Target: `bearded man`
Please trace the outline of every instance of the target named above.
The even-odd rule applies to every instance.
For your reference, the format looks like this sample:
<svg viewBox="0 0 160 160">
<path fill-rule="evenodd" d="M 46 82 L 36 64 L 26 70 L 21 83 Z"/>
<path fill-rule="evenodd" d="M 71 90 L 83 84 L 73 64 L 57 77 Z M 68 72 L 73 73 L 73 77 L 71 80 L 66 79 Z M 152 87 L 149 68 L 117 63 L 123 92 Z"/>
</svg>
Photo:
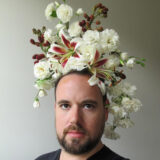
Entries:
<svg viewBox="0 0 160 160">
<path fill-rule="evenodd" d="M 61 77 L 57 82 L 55 86 L 55 118 L 56 122 L 55 123 L 58 140 L 61 146 L 61 149 L 50 153 L 45 154 L 37 158 L 36 160 L 127 160 L 112 151 L 102 143 L 101 138 L 103 134 L 105 123 L 108 118 L 108 112 L 105 106 L 105 98 L 102 94 L 100 89 L 98 85 L 90 86 L 88 81 L 91 75 L 88 71 L 85 70 L 81 71 L 73 71 Z"/>
</svg>

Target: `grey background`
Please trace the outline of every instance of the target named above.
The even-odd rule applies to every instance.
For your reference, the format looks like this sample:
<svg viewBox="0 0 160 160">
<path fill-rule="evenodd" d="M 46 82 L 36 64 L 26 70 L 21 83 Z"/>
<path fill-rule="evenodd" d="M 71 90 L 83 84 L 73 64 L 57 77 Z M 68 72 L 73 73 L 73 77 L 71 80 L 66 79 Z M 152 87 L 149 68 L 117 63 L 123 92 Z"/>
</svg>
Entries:
<svg viewBox="0 0 160 160">
<path fill-rule="evenodd" d="M 54 28 L 54 23 L 50 23 L 45 19 L 44 10 L 51 0 L 0 0 L 0 160 L 32 160 L 39 155 L 59 148 L 56 138 L 54 126 L 54 94 L 52 89 L 48 97 L 41 99 L 41 107 L 37 110 L 33 109 L 32 104 L 36 91 L 33 86 L 34 81 L 33 72 L 33 62 L 31 58 L 34 53 L 40 53 L 39 49 L 29 44 L 29 39 L 33 37 L 31 29 L 34 27 L 38 28 L 44 25 L 50 28 Z M 118 131 L 121 133 L 121 139 L 117 141 L 103 140 L 104 143 L 116 152 L 133 160 L 143 160 L 158 159 L 160 150 L 159 148 L 160 144 L 160 101 L 160 94 L 159 90 L 160 76 L 160 52 L 160 24 L 159 20 L 160 10 L 160 1 L 156 0 L 103 0 L 102 2 L 110 8 L 109 16 L 105 23 L 105 27 L 114 29 L 120 34 L 121 50 L 125 51 L 132 55 L 146 58 L 147 60 L 145 69 L 138 66 L 133 69 L 128 76 L 128 80 L 138 87 L 137 95 L 141 100 L 143 104 L 141 111 L 132 116 L 136 124 L 133 128 Z M 76 9 L 80 7 L 86 10 L 92 7 L 98 1 L 94 0 L 70 0 L 69 3 Z"/>
</svg>

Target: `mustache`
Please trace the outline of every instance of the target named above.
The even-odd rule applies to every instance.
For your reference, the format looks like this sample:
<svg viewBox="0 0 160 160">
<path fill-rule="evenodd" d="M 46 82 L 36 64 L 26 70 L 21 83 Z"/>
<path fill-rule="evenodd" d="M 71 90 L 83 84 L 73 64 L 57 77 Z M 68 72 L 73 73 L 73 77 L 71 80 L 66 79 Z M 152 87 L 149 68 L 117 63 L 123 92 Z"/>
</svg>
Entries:
<svg viewBox="0 0 160 160">
<path fill-rule="evenodd" d="M 73 124 L 68 127 L 64 129 L 63 134 L 65 135 L 70 131 L 75 131 L 85 133 L 86 132 L 82 126 L 75 124 Z"/>
</svg>

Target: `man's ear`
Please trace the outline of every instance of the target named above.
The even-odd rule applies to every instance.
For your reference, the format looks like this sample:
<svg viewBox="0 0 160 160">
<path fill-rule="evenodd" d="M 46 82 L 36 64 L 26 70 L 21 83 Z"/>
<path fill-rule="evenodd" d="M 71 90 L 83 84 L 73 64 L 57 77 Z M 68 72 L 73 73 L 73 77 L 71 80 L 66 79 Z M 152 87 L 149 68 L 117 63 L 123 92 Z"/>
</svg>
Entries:
<svg viewBox="0 0 160 160">
<path fill-rule="evenodd" d="M 108 119 L 108 108 L 105 108 L 105 121 L 109 120 Z"/>
</svg>

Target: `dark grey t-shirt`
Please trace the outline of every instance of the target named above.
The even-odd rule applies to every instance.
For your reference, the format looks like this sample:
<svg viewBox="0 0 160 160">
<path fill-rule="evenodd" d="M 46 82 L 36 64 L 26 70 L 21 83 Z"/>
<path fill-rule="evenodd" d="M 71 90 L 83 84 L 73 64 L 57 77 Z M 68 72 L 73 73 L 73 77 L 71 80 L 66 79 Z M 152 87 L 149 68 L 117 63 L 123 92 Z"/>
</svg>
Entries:
<svg viewBox="0 0 160 160">
<path fill-rule="evenodd" d="M 88 160 L 130 160 L 128 159 L 124 158 L 120 156 L 108 148 L 109 147 L 104 146 L 102 149 L 87 159 Z M 48 153 L 40 156 L 41 157 L 39 157 L 34 160 L 59 160 L 61 151 L 60 149 L 58 150 L 57 150 L 53 152 Z"/>
</svg>

